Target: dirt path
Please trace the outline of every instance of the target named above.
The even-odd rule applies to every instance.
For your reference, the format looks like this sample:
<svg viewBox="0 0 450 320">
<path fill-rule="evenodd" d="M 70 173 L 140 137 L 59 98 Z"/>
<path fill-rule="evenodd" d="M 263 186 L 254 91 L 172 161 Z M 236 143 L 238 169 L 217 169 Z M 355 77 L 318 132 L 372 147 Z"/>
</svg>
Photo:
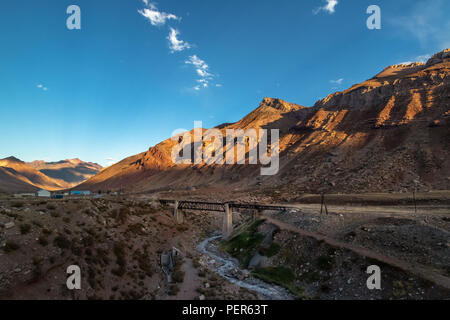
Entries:
<svg viewBox="0 0 450 320">
<path fill-rule="evenodd" d="M 197 288 L 201 286 L 202 282 L 198 275 L 198 271 L 194 266 L 192 260 L 186 258 L 186 259 L 181 269 L 185 274 L 183 283 L 180 284 L 180 290 L 176 296 L 172 299 L 179 300 L 192 300 L 196 298 L 200 295 L 196 290 Z"/>
<path fill-rule="evenodd" d="M 327 208 L 330 213 L 343 214 L 347 214 L 364 212 L 366 214 L 372 214 L 376 215 L 383 214 L 393 214 L 413 216 L 429 215 L 448 216 L 450 213 L 450 209 L 448 205 L 423 205 L 417 206 L 417 213 L 415 213 L 414 206 L 391 206 L 387 205 L 385 206 L 365 205 L 367 206 L 359 205 L 331 205 L 327 204 Z M 304 212 L 320 214 L 320 204 L 290 204 L 286 207 L 298 209 Z M 280 206 L 284 206 L 283 204 L 279 204 Z"/>
<path fill-rule="evenodd" d="M 280 229 L 290 231 L 301 235 L 302 236 L 311 237 L 319 241 L 323 241 L 332 246 L 353 251 L 359 255 L 378 260 L 382 262 L 396 267 L 437 284 L 447 289 L 450 289 L 450 279 L 442 275 L 427 269 L 418 265 L 412 265 L 404 261 L 391 256 L 381 254 L 365 248 L 340 241 L 334 239 L 325 235 L 301 229 L 297 227 L 268 216 L 264 214 L 264 218 L 269 222 L 279 227 Z"/>
</svg>

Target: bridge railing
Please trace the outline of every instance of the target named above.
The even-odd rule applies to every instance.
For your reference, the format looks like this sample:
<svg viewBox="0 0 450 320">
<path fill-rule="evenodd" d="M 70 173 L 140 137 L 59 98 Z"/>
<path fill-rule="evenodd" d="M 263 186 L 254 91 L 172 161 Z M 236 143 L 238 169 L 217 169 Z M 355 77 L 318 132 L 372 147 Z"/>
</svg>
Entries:
<svg viewBox="0 0 450 320">
<path fill-rule="evenodd" d="M 210 202 L 187 200 L 179 200 L 178 203 L 178 209 L 190 210 L 209 211 L 225 212 L 225 206 L 227 203 L 230 208 L 243 209 L 265 210 L 269 210 L 284 211 L 291 209 L 297 209 L 293 206 L 283 205 L 269 205 L 253 203 L 226 202 L 221 203 L 219 202 Z M 165 205 L 174 204 L 177 200 L 163 199 L 159 199 L 160 203 Z"/>
</svg>

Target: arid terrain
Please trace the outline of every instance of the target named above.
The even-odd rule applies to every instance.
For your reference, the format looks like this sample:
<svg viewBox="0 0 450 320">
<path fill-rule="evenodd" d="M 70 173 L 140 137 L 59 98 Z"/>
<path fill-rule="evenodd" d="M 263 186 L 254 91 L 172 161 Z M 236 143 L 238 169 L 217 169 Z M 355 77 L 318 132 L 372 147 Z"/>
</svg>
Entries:
<svg viewBox="0 0 450 320">
<path fill-rule="evenodd" d="M 385 205 L 378 203 L 353 205 L 331 204 L 320 215 L 320 203 L 291 203 L 295 208 L 285 211 L 265 211 L 259 220 L 253 220 L 250 212 L 234 212 L 234 232 L 229 241 L 218 240 L 222 226 L 221 213 L 184 211 L 184 224 L 177 224 L 171 207 L 154 200 L 155 195 L 127 196 L 54 200 L 19 200 L 3 197 L 0 203 L 0 298 L 6 299 L 291 299 L 450 299 L 450 210 L 448 204 L 441 205 L 438 199 L 415 207 L 410 205 Z M 69 291 L 66 286 L 66 268 L 70 265 L 79 265 L 82 271 L 82 290 Z M 382 271 L 381 290 L 369 290 L 366 285 L 368 275 L 365 271 L 369 265 L 378 265 Z M 161 255 L 174 251 L 178 252 L 169 282 L 160 262 Z M 230 270 L 222 271 L 224 262 L 235 264 Z M 201 250 L 199 245 L 205 241 L 208 251 Z"/>
<path fill-rule="evenodd" d="M 173 164 L 171 154 L 177 140 L 168 139 L 144 152 L 127 158 L 105 169 L 76 159 L 53 163 L 26 163 L 12 157 L 0 161 L 0 211 L 0 298 L 7 299 L 379 299 L 450 299 L 450 121 L 450 49 L 436 54 L 426 62 L 389 66 L 372 78 L 343 91 L 332 94 L 309 107 L 265 97 L 255 110 L 237 122 L 216 126 L 226 138 L 226 129 L 280 129 L 280 167 L 277 175 L 261 176 L 261 164 Z M 184 210 L 184 223 L 177 223 L 170 200 L 194 200 L 220 203 L 231 202 L 285 206 L 286 210 L 265 210 L 258 216 L 247 209 L 233 212 L 234 231 L 228 239 L 222 238 L 223 212 Z M 51 190 L 68 189 L 76 185 L 79 190 L 91 190 L 93 195 L 88 197 L 67 197 L 63 199 L 13 198 L 11 194 L 17 192 L 33 192 L 40 188 Z M 71 291 L 66 286 L 66 267 L 77 264 L 82 270 L 82 289 Z M 381 289 L 369 290 L 367 268 L 373 264 L 381 268 Z M 194 141 L 204 150 L 211 150 L 212 141 Z M 247 149 L 244 156 L 248 162 L 250 145 L 246 139 Z"/>
</svg>

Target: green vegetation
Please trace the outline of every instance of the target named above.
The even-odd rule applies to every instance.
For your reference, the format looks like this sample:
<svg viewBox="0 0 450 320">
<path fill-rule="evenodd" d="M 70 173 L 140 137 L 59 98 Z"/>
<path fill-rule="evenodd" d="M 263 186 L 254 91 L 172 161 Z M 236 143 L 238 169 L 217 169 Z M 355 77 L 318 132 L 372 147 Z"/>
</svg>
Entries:
<svg viewBox="0 0 450 320">
<path fill-rule="evenodd" d="M 220 248 L 239 260 L 243 268 L 247 268 L 250 261 L 253 256 L 258 250 L 260 245 L 264 238 L 264 235 L 258 233 L 258 226 L 265 220 L 257 220 L 248 226 L 244 228 L 242 232 L 231 239 L 227 241 L 223 241 L 220 245 Z"/>
<path fill-rule="evenodd" d="M 277 267 L 258 268 L 253 273 L 252 271 L 252 275 L 266 282 L 275 284 L 283 287 L 287 289 L 298 298 L 305 298 L 304 292 L 303 288 L 298 287 L 294 284 L 295 276 L 291 269 L 280 266 Z"/>
<path fill-rule="evenodd" d="M 394 299 L 400 299 L 408 297 L 408 292 L 410 292 L 414 289 L 413 288 L 412 284 L 408 282 L 404 282 L 399 280 L 395 280 L 392 284 L 393 289 L 393 295 Z"/>
</svg>

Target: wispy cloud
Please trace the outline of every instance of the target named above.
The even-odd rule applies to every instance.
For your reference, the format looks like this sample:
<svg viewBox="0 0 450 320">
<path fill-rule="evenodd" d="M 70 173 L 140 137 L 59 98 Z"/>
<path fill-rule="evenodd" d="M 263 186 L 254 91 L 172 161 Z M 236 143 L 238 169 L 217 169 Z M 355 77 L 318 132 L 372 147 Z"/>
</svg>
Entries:
<svg viewBox="0 0 450 320">
<path fill-rule="evenodd" d="M 42 90 L 43 91 L 47 91 L 48 89 L 48 88 L 41 84 L 38 84 L 37 87 L 38 88 Z"/>
<path fill-rule="evenodd" d="M 171 20 L 181 21 L 181 18 L 172 13 L 168 13 L 158 10 L 155 3 L 151 2 L 148 0 L 142 0 L 146 8 L 137 11 L 138 13 L 150 21 L 153 26 L 163 26 Z M 216 76 L 209 71 L 209 67 L 207 63 L 196 55 L 191 55 L 184 63 L 194 65 L 196 73 L 199 78 L 196 80 L 196 84 L 193 88 L 196 92 L 204 88 L 208 88 L 211 80 Z M 180 39 L 180 31 L 177 29 L 169 26 L 169 33 L 166 38 L 169 43 L 170 53 L 181 52 L 194 46 L 189 43 Z M 223 84 L 216 84 L 215 87 L 221 87 Z"/>
<path fill-rule="evenodd" d="M 159 11 L 154 3 L 149 3 L 148 0 L 143 0 L 143 3 L 148 7 L 138 11 L 141 15 L 148 19 L 153 26 L 160 26 L 165 25 L 166 21 L 171 20 L 178 20 L 182 19 L 173 14 Z"/>
<path fill-rule="evenodd" d="M 170 28 L 170 32 L 168 37 L 167 38 L 169 41 L 169 47 L 171 51 L 171 53 L 183 51 L 183 50 L 191 48 L 191 46 L 189 43 L 182 40 L 178 39 L 179 33 L 180 35 L 179 31 L 173 28 Z"/>
<path fill-rule="evenodd" d="M 110 166 L 116 163 L 115 159 L 114 159 L 110 157 L 111 158 L 107 158 L 105 159 L 107 167 L 108 166 Z"/>
<path fill-rule="evenodd" d="M 398 63 L 399 64 L 410 64 L 416 62 L 425 63 L 431 58 L 431 54 L 423 54 L 425 55 L 420 55 L 416 57 L 409 61 L 406 61 Z"/>
<path fill-rule="evenodd" d="M 439 51 L 440 50 L 450 47 L 450 21 L 448 18 L 448 13 L 447 0 L 428 0 L 424 1 L 418 1 L 413 4 L 404 11 L 404 15 L 400 16 L 399 15 L 393 16 L 386 20 L 392 25 L 399 34 L 403 35 L 407 33 L 408 38 L 412 36 L 419 41 L 420 45 L 425 48 L 437 46 Z"/>
<path fill-rule="evenodd" d="M 201 59 L 196 55 L 191 55 L 189 59 L 185 61 L 186 64 L 190 64 L 194 66 L 197 74 L 197 75 L 201 78 L 197 80 L 198 85 L 194 87 L 194 90 L 199 91 L 202 87 L 206 89 L 209 85 L 210 80 L 213 78 L 213 74 L 211 74 L 209 70 L 209 66 L 205 61 Z"/>
<path fill-rule="evenodd" d="M 330 83 L 338 85 L 341 85 L 343 83 L 344 79 L 342 78 L 335 80 L 330 80 Z"/>
<path fill-rule="evenodd" d="M 338 4 L 338 0 L 325 0 L 327 3 L 323 6 L 317 8 L 313 10 L 313 12 L 315 15 L 322 11 L 329 12 L 327 13 L 331 14 L 335 13 L 335 8 Z"/>
</svg>

